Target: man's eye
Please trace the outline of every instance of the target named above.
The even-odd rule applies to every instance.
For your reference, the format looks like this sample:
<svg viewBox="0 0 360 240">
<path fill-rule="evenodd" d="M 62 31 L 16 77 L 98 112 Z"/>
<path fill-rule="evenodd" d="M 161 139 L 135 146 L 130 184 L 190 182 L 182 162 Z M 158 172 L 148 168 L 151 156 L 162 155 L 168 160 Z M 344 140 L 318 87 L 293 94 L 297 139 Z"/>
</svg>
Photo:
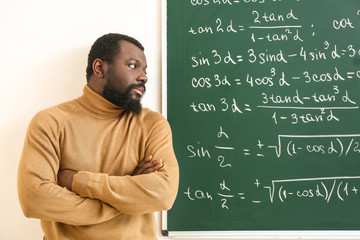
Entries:
<svg viewBox="0 0 360 240">
<path fill-rule="evenodd" d="M 136 64 L 129 64 L 129 67 L 133 69 L 137 68 L 136 67 Z"/>
</svg>

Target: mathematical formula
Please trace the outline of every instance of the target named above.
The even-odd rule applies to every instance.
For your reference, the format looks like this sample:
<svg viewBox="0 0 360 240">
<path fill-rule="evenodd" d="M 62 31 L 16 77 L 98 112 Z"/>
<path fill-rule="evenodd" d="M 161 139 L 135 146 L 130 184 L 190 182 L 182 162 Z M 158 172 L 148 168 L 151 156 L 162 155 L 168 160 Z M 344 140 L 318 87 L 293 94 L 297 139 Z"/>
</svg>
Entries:
<svg viewBox="0 0 360 240">
<path fill-rule="evenodd" d="M 258 64 L 262 65 L 268 63 L 280 63 L 287 64 L 294 60 L 300 60 L 304 62 L 317 62 L 333 60 L 340 60 L 344 58 L 354 58 L 360 56 L 360 46 L 358 48 L 351 44 L 340 49 L 336 44 L 332 45 L 326 40 L 322 49 L 316 47 L 312 49 L 307 49 L 304 47 L 300 47 L 290 52 L 285 52 L 285 50 L 267 49 L 263 51 L 254 49 L 248 49 L 246 54 L 242 54 L 237 52 L 222 50 L 222 51 L 215 49 L 204 52 L 200 51 L 195 56 L 191 56 L 190 63 L 192 68 L 209 67 L 219 65 L 238 65 L 246 61 L 252 64 Z"/>
<path fill-rule="evenodd" d="M 344 202 L 348 199 L 359 199 L 360 197 L 359 191 L 360 185 L 360 176 L 343 176 L 339 177 L 306 178 L 302 179 L 292 179 L 272 180 L 270 185 L 264 185 L 257 179 L 254 180 L 253 187 L 263 191 L 262 198 L 247 195 L 241 188 L 236 190 L 228 184 L 226 180 L 219 182 L 216 192 L 210 192 L 203 189 L 199 189 L 189 186 L 183 193 L 189 201 L 217 201 L 222 209 L 229 210 L 233 202 L 249 202 L 254 204 L 271 203 L 286 203 L 290 201 L 301 201 L 318 200 L 328 204 L 334 201 L 340 201 Z"/>
<path fill-rule="evenodd" d="M 275 157 L 279 158 L 284 157 L 288 158 L 301 156 L 305 157 L 308 155 L 326 158 L 330 156 L 334 156 L 339 158 L 343 157 L 347 157 L 351 155 L 360 157 L 360 134 L 340 134 L 336 135 L 278 135 L 273 143 L 265 143 L 260 139 L 253 143 L 246 146 L 243 145 L 239 146 L 236 141 L 232 142 L 228 141 L 226 145 L 222 144 L 218 144 L 211 146 L 205 142 L 198 141 L 193 144 L 188 144 L 185 146 L 187 153 L 187 158 L 196 160 L 201 159 L 215 159 L 215 162 L 219 162 L 219 167 L 231 167 L 231 162 L 237 161 L 247 156 L 254 156 L 263 158 L 266 156 Z M 230 136 L 221 125 L 217 134 L 217 139 L 222 139 L 231 140 Z M 225 160 L 224 151 L 229 151 L 238 157 Z M 212 138 L 207 140 L 211 142 Z"/>
</svg>

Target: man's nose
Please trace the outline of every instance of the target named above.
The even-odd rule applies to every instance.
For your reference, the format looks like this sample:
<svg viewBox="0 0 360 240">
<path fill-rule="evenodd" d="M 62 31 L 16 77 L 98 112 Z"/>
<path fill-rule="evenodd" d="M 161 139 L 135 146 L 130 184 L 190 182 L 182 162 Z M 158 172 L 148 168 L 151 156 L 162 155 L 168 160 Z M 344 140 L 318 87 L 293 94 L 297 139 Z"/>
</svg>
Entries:
<svg viewBox="0 0 360 240">
<path fill-rule="evenodd" d="M 144 84 L 147 83 L 148 79 L 145 73 L 143 72 L 138 76 L 137 81 L 140 81 L 144 83 Z"/>
</svg>

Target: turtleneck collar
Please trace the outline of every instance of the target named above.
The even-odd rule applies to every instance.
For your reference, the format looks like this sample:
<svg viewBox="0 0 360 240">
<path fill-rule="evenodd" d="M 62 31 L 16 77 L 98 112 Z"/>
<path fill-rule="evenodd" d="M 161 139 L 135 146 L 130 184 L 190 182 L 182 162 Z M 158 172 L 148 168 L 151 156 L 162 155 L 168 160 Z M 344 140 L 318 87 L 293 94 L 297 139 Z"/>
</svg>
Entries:
<svg viewBox="0 0 360 240">
<path fill-rule="evenodd" d="M 110 102 L 95 92 L 87 85 L 85 85 L 83 89 L 83 95 L 77 99 L 76 100 L 86 111 L 93 115 L 105 118 L 112 117 L 119 117 L 124 111 L 124 109 Z"/>
</svg>

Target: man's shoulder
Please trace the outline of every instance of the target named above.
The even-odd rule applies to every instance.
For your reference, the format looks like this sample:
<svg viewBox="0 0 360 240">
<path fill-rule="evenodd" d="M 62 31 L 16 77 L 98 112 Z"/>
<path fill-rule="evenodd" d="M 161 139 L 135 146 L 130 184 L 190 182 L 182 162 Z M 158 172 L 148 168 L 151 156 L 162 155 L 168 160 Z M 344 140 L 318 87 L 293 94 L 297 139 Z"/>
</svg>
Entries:
<svg viewBox="0 0 360 240">
<path fill-rule="evenodd" d="M 61 125 L 65 119 L 67 119 L 70 115 L 74 113 L 78 107 L 77 106 L 74 100 L 72 100 L 44 109 L 35 114 L 32 120 L 32 123 L 41 124 L 46 126 L 51 125 Z"/>
<path fill-rule="evenodd" d="M 141 111 L 140 115 L 139 113 L 139 119 L 143 122 L 147 124 L 153 124 L 159 122 L 167 122 L 167 121 L 163 115 L 148 108 L 143 108 Z"/>
<path fill-rule="evenodd" d="M 153 131 L 153 130 L 160 131 L 167 131 L 170 129 L 169 124 L 166 118 L 161 114 L 152 110 L 147 108 L 143 108 L 141 112 L 138 116 L 140 121 L 140 123 L 145 131 L 149 133 Z"/>
<path fill-rule="evenodd" d="M 171 129 L 169 124 L 166 118 L 161 114 L 157 112 L 151 110 L 147 108 L 143 108 L 141 113 L 139 114 L 140 124 L 141 127 L 146 136 L 155 136 L 159 137 L 170 136 L 171 134 Z"/>
</svg>

